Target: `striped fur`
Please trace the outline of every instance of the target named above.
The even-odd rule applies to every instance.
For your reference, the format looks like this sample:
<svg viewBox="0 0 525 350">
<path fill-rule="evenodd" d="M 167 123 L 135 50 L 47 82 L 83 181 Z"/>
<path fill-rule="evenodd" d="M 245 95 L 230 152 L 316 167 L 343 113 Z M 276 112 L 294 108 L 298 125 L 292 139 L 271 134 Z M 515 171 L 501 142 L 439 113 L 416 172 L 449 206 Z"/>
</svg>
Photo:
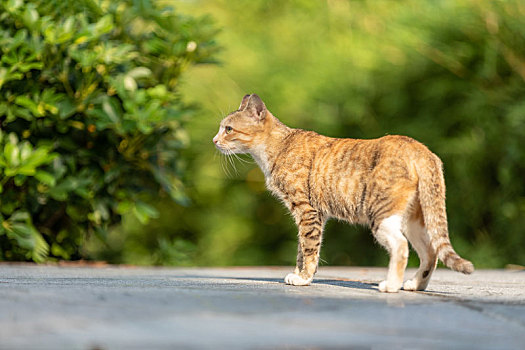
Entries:
<svg viewBox="0 0 525 350">
<path fill-rule="evenodd" d="M 250 153 L 265 174 L 267 188 L 282 201 L 292 213 L 298 228 L 298 248 L 297 265 L 294 272 L 286 276 L 285 282 L 295 285 L 309 285 L 317 269 L 324 225 L 329 218 L 335 218 L 349 222 L 369 225 L 377 241 L 386 248 L 390 255 L 387 279 L 379 284 L 379 290 L 386 292 L 397 292 L 403 285 L 403 277 L 408 255 L 408 240 L 417 252 L 421 262 L 415 276 L 404 284 L 405 290 L 421 290 L 425 289 L 439 257 L 451 269 L 465 273 L 473 272 L 473 264 L 459 257 L 451 246 L 448 234 L 445 200 L 445 186 L 440 159 L 419 142 L 404 136 L 387 136 L 377 139 L 367 140 L 330 138 L 311 131 L 289 128 L 272 115 L 257 95 L 245 95 L 238 110 L 230 114 L 221 121 L 219 131 L 213 140 L 217 148 L 224 153 Z"/>
<path fill-rule="evenodd" d="M 438 257 L 445 265 L 453 270 L 467 274 L 474 272 L 474 267 L 472 263 L 460 257 L 454 250 L 449 240 L 447 218 L 445 207 L 445 185 L 442 168 L 442 161 L 432 153 L 430 160 L 432 167 L 430 167 L 426 164 L 417 165 L 416 167 L 419 178 L 418 189 L 420 202 L 427 231 L 430 236 L 433 249 L 438 252 Z"/>
</svg>

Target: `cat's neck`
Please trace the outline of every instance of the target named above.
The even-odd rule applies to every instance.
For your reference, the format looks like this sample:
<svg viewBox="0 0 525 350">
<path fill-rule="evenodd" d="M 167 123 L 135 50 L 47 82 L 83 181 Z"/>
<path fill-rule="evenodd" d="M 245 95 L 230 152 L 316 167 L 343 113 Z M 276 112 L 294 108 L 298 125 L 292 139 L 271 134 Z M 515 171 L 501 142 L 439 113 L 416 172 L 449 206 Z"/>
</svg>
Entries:
<svg viewBox="0 0 525 350">
<path fill-rule="evenodd" d="M 283 142 L 295 129 L 290 128 L 282 123 L 268 111 L 268 113 L 265 127 L 265 131 L 264 135 L 261 139 L 250 151 L 250 153 L 263 172 L 266 178 L 269 178 L 271 169 L 282 147 Z"/>
</svg>

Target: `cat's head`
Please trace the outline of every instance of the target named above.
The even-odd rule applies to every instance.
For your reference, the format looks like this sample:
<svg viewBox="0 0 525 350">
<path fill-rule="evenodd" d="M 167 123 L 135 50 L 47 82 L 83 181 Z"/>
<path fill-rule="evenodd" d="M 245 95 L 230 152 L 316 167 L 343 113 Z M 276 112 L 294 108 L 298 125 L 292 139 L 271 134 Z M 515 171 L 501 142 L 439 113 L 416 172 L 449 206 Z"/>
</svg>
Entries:
<svg viewBox="0 0 525 350">
<path fill-rule="evenodd" d="M 231 113 L 221 121 L 219 130 L 213 139 L 215 145 L 223 154 L 242 153 L 249 153 L 255 147 L 263 142 L 263 138 L 266 131 L 266 121 L 268 112 L 264 103 L 256 94 L 253 94 L 244 96 L 238 110 Z"/>
</svg>

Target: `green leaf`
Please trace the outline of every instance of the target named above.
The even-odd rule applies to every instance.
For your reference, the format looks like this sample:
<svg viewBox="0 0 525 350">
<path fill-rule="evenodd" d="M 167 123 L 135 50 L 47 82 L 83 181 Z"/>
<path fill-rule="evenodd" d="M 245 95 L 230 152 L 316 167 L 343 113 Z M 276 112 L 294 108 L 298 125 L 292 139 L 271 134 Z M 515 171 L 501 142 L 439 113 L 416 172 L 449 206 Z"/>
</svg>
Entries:
<svg viewBox="0 0 525 350">
<path fill-rule="evenodd" d="M 108 33 L 112 30 L 114 26 L 113 23 L 113 19 L 112 15 L 108 14 L 103 17 L 96 23 L 95 28 L 94 35 L 99 36 Z"/>
<path fill-rule="evenodd" d="M 48 194 L 54 199 L 58 201 L 66 201 L 70 192 L 74 189 L 74 185 L 70 178 L 66 178 L 49 190 Z"/>
<path fill-rule="evenodd" d="M 75 187 L 74 193 L 86 199 L 90 199 L 93 198 L 93 192 L 88 189 L 84 187 L 77 187 L 76 189 Z"/>
<path fill-rule="evenodd" d="M 8 0 L 6 6 L 5 6 L 7 11 L 10 12 L 14 12 L 20 7 L 23 5 L 23 0 Z"/>
<path fill-rule="evenodd" d="M 136 67 L 128 72 L 127 75 L 135 79 L 138 79 L 147 77 L 151 76 L 152 73 L 150 69 L 145 67 Z"/>
<path fill-rule="evenodd" d="M 20 106 L 25 107 L 30 110 L 33 115 L 37 117 L 40 117 L 44 115 L 43 112 L 39 107 L 37 103 L 28 97 L 26 96 L 17 96 L 14 102 Z"/>
<path fill-rule="evenodd" d="M 144 224 L 148 223 L 151 218 L 158 218 L 159 214 L 159 213 L 155 208 L 150 205 L 140 201 L 137 201 L 134 206 L 133 208 L 133 212 L 139 221 L 143 224 Z"/>
<path fill-rule="evenodd" d="M 35 262 L 43 262 L 47 257 L 49 250 L 49 246 L 41 235 L 32 224 L 28 213 L 23 211 L 19 211 L 12 214 L 10 218 L 2 223 L 2 226 L 5 230 L 9 238 L 14 239 L 20 247 L 30 251 L 31 257 Z"/>
<path fill-rule="evenodd" d="M 118 123 L 120 119 L 117 113 L 116 103 L 113 99 L 109 98 L 104 99 L 104 100 L 102 104 L 103 110 L 105 113 L 113 123 Z"/>
<path fill-rule="evenodd" d="M 60 245 L 56 243 L 53 243 L 51 247 L 51 252 L 53 256 L 61 257 L 63 259 L 68 260 L 71 258 L 71 254 L 70 254 Z"/>
<path fill-rule="evenodd" d="M 30 30 L 37 30 L 38 28 L 37 24 L 39 17 L 39 15 L 34 6 L 34 5 L 30 4 L 33 6 L 28 5 L 23 15 L 24 24 L 28 26 Z"/>
<path fill-rule="evenodd" d="M 44 184 L 53 187 L 51 186 L 55 186 L 56 182 L 56 180 L 53 175 L 47 172 L 40 170 L 38 171 L 36 171 L 35 176 L 36 179 Z"/>
<path fill-rule="evenodd" d="M 123 201 L 119 202 L 116 209 L 119 214 L 125 214 L 134 208 L 132 207 L 134 207 L 132 202 L 125 200 L 127 201 Z"/>
<path fill-rule="evenodd" d="M 129 91 L 133 91 L 137 90 L 137 83 L 133 77 L 129 75 L 128 75 L 126 76 L 125 76 L 123 81 L 124 85 L 125 88 Z"/>
<path fill-rule="evenodd" d="M 14 178 L 14 182 L 15 186 L 20 187 L 24 184 L 27 178 L 27 177 L 23 175 L 17 174 Z"/>
<path fill-rule="evenodd" d="M 19 165 L 20 161 L 20 151 L 17 145 L 12 143 L 7 143 L 4 147 L 4 156 L 6 160 L 9 167 L 15 167 Z"/>
<path fill-rule="evenodd" d="M 173 200 L 183 206 L 187 206 L 190 204 L 190 200 L 184 191 L 181 181 L 172 174 L 166 174 L 166 172 L 156 167 L 152 168 L 153 174 L 157 181 L 161 184 L 163 188 L 169 195 Z"/>
<path fill-rule="evenodd" d="M 8 73 L 9 75 L 7 68 L 3 67 L 0 67 L 0 89 L 4 83 L 8 80 Z"/>
<path fill-rule="evenodd" d="M 73 115 L 76 111 L 76 107 L 72 100 L 68 98 L 63 99 L 58 105 L 59 117 L 62 119 L 66 119 Z"/>
<path fill-rule="evenodd" d="M 22 163 L 24 162 L 31 156 L 32 152 L 32 148 L 29 142 L 24 142 L 19 146 L 20 152 L 20 160 Z"/>
<path fill-rule="evenodd" d="M 30 220 L 31 217 L 27 211 L 16 211 L 9 217 L 9 221 L 14 222 L 24 222 Z"/>
</svg>

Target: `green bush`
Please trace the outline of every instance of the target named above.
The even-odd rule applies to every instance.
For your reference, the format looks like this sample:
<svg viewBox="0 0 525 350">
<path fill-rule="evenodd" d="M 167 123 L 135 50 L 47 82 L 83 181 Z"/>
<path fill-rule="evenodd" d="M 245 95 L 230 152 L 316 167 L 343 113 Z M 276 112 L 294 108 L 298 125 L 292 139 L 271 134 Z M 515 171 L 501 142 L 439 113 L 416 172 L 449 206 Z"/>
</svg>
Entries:
<svg viewBox="0 0 525 350">
<path fill-rule="evenodd" d="M 180 149 L 189 141 L 182 125 L 192 109 L 181 102 L 178 87 L 180 74 L 191 64 L 208 62 L 215 48 L 213 41 L 214 29 L 208 19 L 180 16 L 173 9 L 148 0 L 121 1 L 82 0 L 0 0 L 0 211 L 0 260 L 31 259 L 38 262 L 51 258 L 72 259 L 82 257 L 82 245 L 87 235 L 96 234 L 104 238 L 108 227 L 120 221 L 122 214 L 131 213 L 143 224 L 159 214 L 149 202 L 161 195 L 183 204 L 187 201 L 180 179 L 183 170 L 179 160 Z"/>
</svg>

